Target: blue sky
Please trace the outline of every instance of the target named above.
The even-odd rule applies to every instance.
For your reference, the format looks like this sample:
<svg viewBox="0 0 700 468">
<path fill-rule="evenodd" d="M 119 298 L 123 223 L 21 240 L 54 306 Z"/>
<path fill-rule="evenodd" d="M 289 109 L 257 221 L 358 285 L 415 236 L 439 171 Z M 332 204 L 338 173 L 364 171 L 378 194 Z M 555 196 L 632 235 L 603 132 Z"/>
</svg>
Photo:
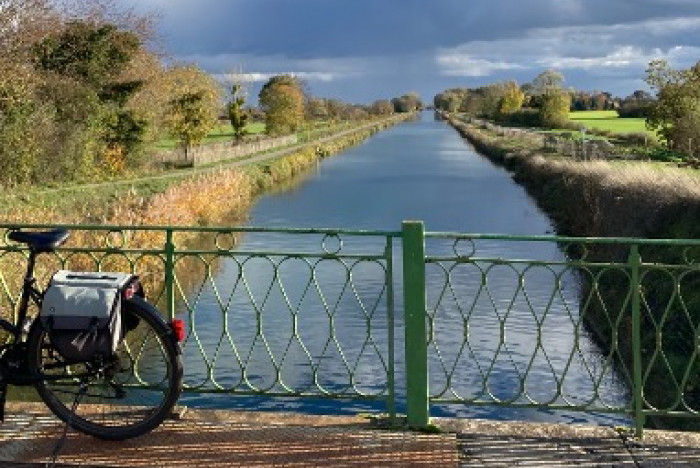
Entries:
<svg viewBox="0 0 700 468">
<path fill-rule="evenodd" d="M 313 95 L 363 103 L 415 91 L 427 102 L 438 92 L 451 87 L 472 87 L 509 79 L 527 83 L 547 67 L 563 72 L 567 86 L 589 91 L 602 90 L 624 97 L 636 89 L 645 89 L 644 72 L 650 59 L 667 59 L 673 67 L 687 68 L 700 60 L 700 0 L 140 0 L 118 0 L 123 4 L 161 13 L 158 30 L 167 51 L 176 60 L 195 63 L 213 75 L 242 72 L 253 94 L 272 74 L 294 73 L 306 80 Z"/>
</svg>

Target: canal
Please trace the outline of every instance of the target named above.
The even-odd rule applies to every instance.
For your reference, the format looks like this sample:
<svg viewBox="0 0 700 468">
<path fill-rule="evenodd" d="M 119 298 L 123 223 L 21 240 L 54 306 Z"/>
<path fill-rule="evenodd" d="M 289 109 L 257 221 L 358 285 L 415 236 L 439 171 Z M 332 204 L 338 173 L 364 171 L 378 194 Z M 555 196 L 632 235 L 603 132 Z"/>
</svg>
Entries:
<svg viewBox="0 0 700 468">
<path fill-rule="evenodd" d="M 419 118 L 384 131 L 341 154 L 328 159 L 290 185 L 261 197 L 251 210 L 248 225 L 259 227 L 359 229 L 397 231 L 404 220 L 423 220 L 428 231 L 530 235 L 555 234 L 552 223 L 520 185 L 513 182 L 508 172 L 481 156 L 446 123 L 436 120 L 431 112 L 423 112 Z M 628 391 L 612 370 L 591 388 L 591 368 L 601 364 L 596 347 L 583 331 L 577 340 L 574 331 L 580 291 L 574 278 L 564 276 L 557 300 L 551 301 L 551 271 L 533 272 L 527 276 L 528 296 L 514 299 L 514 279 L 506 269 L 500 279 L 489 278 L 489 297 L 476 300 L 469 311 L 470 317 L 482 318 L 469 354 L 463 351 L 463 331 L 453 325 L 465 319 L 462 308 L 443 322 L 435 320 L 442 341 L 431 349 L 431 369 L 491 366 L 486 383 L 483 376 L 449 383 L 466 395 L 487 384 L 489 393 L 506 401 L 522 377 L 522 366 L 528 366 L 526 383 L 532 394 L 547 399 L 547 390 L 538 391 L 538 383 L 561 387 L 573 400 L 586 394 L 605 395 L 606 403 L 615 406 L 628 398 Z M 303 341 L 291 340 L 282 331 L 275 339 L 275 328 L 288 328 L 288 318 L 266 318 L 269 331 L 261 341 L 254 330 L 261 325 L 238 320 L 231 326 L 249 330 L 247 362 L 259 362 L 259 375 L 248 376 L 259 389 L 284 374 L 286 382 L 299 383 L 310 376 L 303 363 L 305 354 L 317 352 L 326 353 L 329 348 L 342 358 L 355 346 L 357 353 L 371 352 L 374 346 L 381 348 L 386 344 L 357 337 L 331 344 L 319 333 L 318 343 L 302 329 Z M 255 409 L 284 409 L 322 413 L 347 413 L 382 410 L 382 404 L 316 399 L 293 399 L 205 394 L 183 396 L 184 404 Z M 444 404 L 431 407 L 432 416 L 450 416 L 616 424 L 625 420 L 600 414 L 535 409 Z M 555 243 L 538 244 L 492 241 L 485 249 L 502 258 L 565 259 Z M 208 336 L 217 342 L 215 351 L 222 362 L 227 352 L 217 330 L 222 301 L 205 290 L 197 325 L 204 348 Z M 295 250 L 301 247 L 295 237 L 247 233 L 238 247 L 242 250 Z M 485 363 L 477 363 L 481 349 L 498 348 L 499 320 L 492 304 L 508 302 L 515 304 L 508 318 L 508 345 Z M 290 298 L 272 298 L 263 291 L 256 291 L 256 278 L 267 285 L 268 267 L 248 265 L 247 286 L 251 295 L 265 296 L 266 311 Z M 196 386 L 207 370 L 192 347 L 184 353 L 191 386 Z M 359 385 L 371 392 L 376 371 L 369 358 L 367 364 L 352 368 Z M 216 274 L 216 284 L 236 283 L 240 264 L 223 262 Z M 533 325 L 533 308 L 550 300 L 547 321 L 540 334 Z M 366 271 L 370 284 L 363 283 L 360 297 L 382 287 L 381 271 Z M 396 350 L 402 350 L 401 290 L 396 289 Z M 311 310 L 299 311 L 300 327 L 323 327 L 323 320 L 314 321 Z M 338 336 L 363 326 L 361 317 L 354 322 L 337 319 Z M 439 273 L 428 270 L 428 303 L 442 300 L 439 293 L 431 290 L 431 280 L 438 281 Z M 404 381 L 401 352 L 397 352 L 397 386 L 401 404 L 401 386 Z M 333 375 L 343 380 L 343 367 L 328 372 L 326 387 L 342 386 L 342 382 L 333 382 Z M 557 382 L 552 368 L 567 368 L 566 381 Z M 452 375 L 431 375 L 431 385 L 438 387 Z M 299 272 L 286 271 L 290 278 L 305 276 L 308 265 L 299 263 Z M 270 355 L 284 355 L 286 366 L 270 365 Z M 322 303 L 308 306 L 319 310 L 321 319 L 329 306 Z M 386 322 L 371 315 L 372 326 L 385 327 Z M 531 312 L 519 312 L 518 301 L 529 304 Z M 241 360 L 240 353 L 228 351 L 228 361 Z M 341 295 L 327 301 L 338 303 L 340 311 L 345 297 Z M 541 348 L 532 348 L 539 335 L 544 342 Z M 450 346 L 450 333 L 454 333 L 454 346 Z M 339 280 L 337 290 L 348 286 Z M 333 274 L 326 280 L 332 288 Z M 570 352 L 575 341 L 577 353 Z M 201 372 L 190 371 L 199 365 Z M 577 362 L 570 362 L 575 353 Z"/>
</svg>

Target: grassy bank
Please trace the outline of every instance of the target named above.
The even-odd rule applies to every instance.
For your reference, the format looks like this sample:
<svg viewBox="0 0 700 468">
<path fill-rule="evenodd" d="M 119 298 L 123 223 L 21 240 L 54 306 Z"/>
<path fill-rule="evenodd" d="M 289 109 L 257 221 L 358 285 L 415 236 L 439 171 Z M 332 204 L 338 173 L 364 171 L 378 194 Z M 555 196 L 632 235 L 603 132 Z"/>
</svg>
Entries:
<svg viewBox="0 0 700 468">
<path fill-rule="evenodd" d="M 700 171 L 650 163 L 610 161 L 577 161 L 554 154 L 542 154 L 537 142 L 524 135 L 520 138 L 499 136 L 486 129 L 452 119 L 451 124 L 483 154 L 512 171 L 515 180 L 523 185 L 555 222 L 558 234 L 588 237 L 678 238 L 700 239 Z M 697 251 L 674 247 L 640 247 L 641 258 L 649 266 L 641 271 L 641 352 L 645 399 L 648 404 L 661 408 L 675 407 L 683 394 L 683 403 L 696 410 L 700 407 L 700 361 L 698 357 L 696 327 L 700 320 L 700 273 L 689 268 L 682 277 L 671 274 L 674 268 L 654 267 L 663 264 L 680 266 L 697 263 Z M 628 370 L 633 368 L 632 325 L 629 297 L 631 289 L 629 272 L 601 267 L 601 271 L 580 275 L 582 301 L 580 313 L 592 335 L 607 353 L 618 355 Z M 587 261 L 625 263 L 630 252 L 625 246 L 592 248 L 585 253 Z M 700 429 L 698 421 L 653 418 L 652 426 Z"/>
</svg>

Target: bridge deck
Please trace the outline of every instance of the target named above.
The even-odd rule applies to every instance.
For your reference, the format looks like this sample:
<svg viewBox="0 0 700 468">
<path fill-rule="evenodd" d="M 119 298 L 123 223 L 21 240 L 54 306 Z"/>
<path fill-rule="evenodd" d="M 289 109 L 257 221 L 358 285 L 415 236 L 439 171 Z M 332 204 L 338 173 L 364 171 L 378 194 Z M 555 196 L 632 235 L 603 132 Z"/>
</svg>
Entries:
<svg viewBox="0 0 700 468">
<path fill-rule="evenodd" d="M 382 429 L 362 417 L 312 416 L 289 413 L 267 413 L 197 410 L 189 409 L 180 420 L 171 420 L 148 435 L 124 442 L 105 442 L 71 431 L 57 463 L 61 467 L 85 466 L 116 467 L 223 467 L 238 466 L 255 467 L 276 466 L 295 467 L 316 466 L 339 467 L 501 467 L 525 466 L 590 467 L 700 467 L 700 434 L 646 431 L 644 441 L 637 441 L 611 428 L 527 423 L 509 423 L 471 420 L 437 419 L 433 421 L 444 431 L 437 435 Z M 55 418 L 35 407 L 9 405 L 6 420 L 0 427 L 0 466 L 21 467 L 44 466 L 62 432 L 62 426 Z"/>
</svg>

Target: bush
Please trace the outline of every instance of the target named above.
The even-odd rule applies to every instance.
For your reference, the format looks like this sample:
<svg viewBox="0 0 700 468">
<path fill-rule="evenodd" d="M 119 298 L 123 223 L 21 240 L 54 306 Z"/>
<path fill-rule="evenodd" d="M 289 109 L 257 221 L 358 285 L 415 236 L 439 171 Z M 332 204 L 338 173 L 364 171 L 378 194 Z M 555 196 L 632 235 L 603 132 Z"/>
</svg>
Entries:
<svg viewBox="0 0 700 468">
<path fill-rule="evenodd" d="M 673 162 L 679 162 L 685 160 L 685 155 L 665 147 L 656 147 L 647 152 L 649 158 L 656 161 Z"/>
<path fill-rule="evenodd" d="M 569 118 L 569 111 L 571 103 L 571 96 L 566 92 L 559 90 L 552 90 L 542 96 L 542 103 L 540 109 L 540 123 L 543 128 L 567 128 L 570 123 Z"/>
<path fill-rule="evenodd" d="M 521 127 L 540 127 L 540 118 L 538 109 L 528 108 L 522 108 L 517 111 L 504 115 L 500 115 L 497 122 L 507 125 Z"/>
<path fill-rule="evenodd" d="M 620 118 L 646 118 L 648 115 L 648 106 L 644 107 L 640 106 L 635 107 L 629 106 L 631 107 L 622 107 L 617 109 L 617 112 Z"/>
</svg>

